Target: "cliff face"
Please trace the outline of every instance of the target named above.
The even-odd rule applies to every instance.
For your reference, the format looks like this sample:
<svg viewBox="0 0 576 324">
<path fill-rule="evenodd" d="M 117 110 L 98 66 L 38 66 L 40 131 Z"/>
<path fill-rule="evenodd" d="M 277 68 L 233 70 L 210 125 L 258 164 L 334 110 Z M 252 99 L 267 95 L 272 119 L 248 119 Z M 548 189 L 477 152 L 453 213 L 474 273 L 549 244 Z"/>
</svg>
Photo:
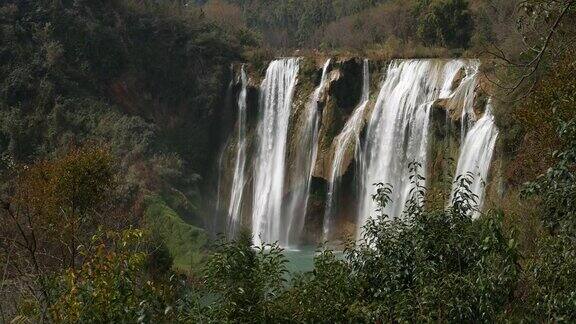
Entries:
<svg viewBox="0 0 576 324">
<path fill-rule="evenodd" d="M 315 242 L 314 233 L 320 228 L 325 210 L 326 193 L 332 170 L 336 144 L 336 138 L 361 102 L 363 78 L 363 58 L 337 58 L 331 60 L 327 73 L 326 86 L 321 90 L 317 105 L 319 119 L 317 156 L 313 169 L 305 230 L 309 233 L 306 241 Z M 428 203 L 440 206 L 445 204 L 450 193 L 452 178 L 458 156 L 461 138 L 462 97 L 439 99 L 432 105 L 431 114 L 428 163 L 425 167 L 427 171 Z M 303 114 L 313 92 L 320 83 L 322 68 L 327 58 L 301 58 L 296 90 L 292 104 L 287 143 L 284 195 L 288 199 L 298 184 L 294 162 L 299 143 L 297 135 L 304 122 Z M 248 89 L 247 176 L 242 207 L 243 223 L 249 225 L 252 197 L 253 166 L 250 161 L 255 152 L 256 118 L 258 111 L 259 84 L 263 77 L 263 71 L 252 68 L 247 64 L 250 81 Z M 337 230 L 348 234 L 353 227 L 356 191 L 354 184 L 357 163 L 355 141 L 351 141 L 346 148 L 337 177 L 341 179 L 342 190 L 337 194 L 341 206 L 336 217 L 339 221 Z M 228 140 L 223 146 L 218 167 L 220 171 L 219 200 L 220 217 L 224 217 L 232 180 L 237 142 L 234 133 L 238 104 L 233 100 L 226 109 L 228 122 L 221 128 L 227 131 Z M 369 117 L 374 108 L 389 61 L 370 61 L 370 97 L 360 123 L 360 137 L 364 136 Z M 482 90 L 481 78 L 474 88 L 475 99 L 473 109 L 478 119 L 482 115 L 486 101 L 486 96 Z M 465 78 L 465 69 L 460 69 L 448 90 L 455 90 Z M 231 98 L 238 98 L 239 84 L 236 75 L 228 93 Z M 239 68 L 234 69 L 235 76 Z"/>
</svg>

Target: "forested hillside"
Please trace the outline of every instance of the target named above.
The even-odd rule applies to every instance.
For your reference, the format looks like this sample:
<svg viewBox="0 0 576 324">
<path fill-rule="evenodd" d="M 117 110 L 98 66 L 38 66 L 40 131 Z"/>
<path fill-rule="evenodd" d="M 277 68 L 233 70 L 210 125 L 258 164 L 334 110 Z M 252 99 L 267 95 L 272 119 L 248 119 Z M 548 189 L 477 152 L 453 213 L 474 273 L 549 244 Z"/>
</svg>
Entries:
<svg viewBox="0 0 576 324">
<path fill-rule="evenodd" d="M 514 3 L 509 1 L 499 1 L 488 3 L 481 1 L 449 0 L 412 0 L 408 1 L 386 0 L 354 0 L 346 1 L 334 0 L 272 1 L 250 0 L 211 0 L 204 3 L 203 9 L 207 16 L 217 21 L 234 21 L 235 25 L 242 24 L 259 32 L 265 45 L 276 48 L 305 48 L 329 50 L 344 49 L 353 49 L 357 51 L 367 51 L 371 49 L 394 51 L 416 47 L 441 48 L 465 50 L 474 45 L 479 45 L 483 40 L 507 37 L 496 33 L 509 32 L 513 30 L 513 19 Z M 502 24 L 494 18 L 507 20 L 507 29 L 502 29 Z M 424 50 L 421 55 L 426 55 Z"/>
<path fill-rule="evenodd" d="M 0 3 L 0 293 L 0 323 L 148 323 L 295 322 L 299 323 L 382 322 L 576 322 L 576 71 L 576 0 L 5 0 Z M 314 271 L 289 274 L 287 252 L 279 242 L 254 243 L 251 231 L 243 227 L 235 236 L 218 238 L 218 205 L 233 184 L 220 173 L 239 164 L 229 151 L 243 146 L 236 137 L 242 130 L 254 141 L 263 103 L 260 85 L 271 59 L 300 56 L 295 101 L 286 115 L 296 117 L 313 102 L 322 119 L 315 128 L 321 141 L 335 140 L 363 95 L 381 86 L 391 59 L 462 58 L 481 63 L 472 92 L 479 94 L 472 113 L 492 114 L 499 133 L 486 192 L 485 211 L 473 206 L 480 198 L 472 192 L 473 174 L 455 175 L 432 174 L 435 186 L 443 175 L 450 200 L 422 186 L 427 166 L 410 162 L 408 182 L 413 184 L 402 217 L 390 217 L 384 210 L 393 202 L 391 185 L 377 182 L 369 194 L 377 207 L 357 238 L 341 239 L 336 253 L 323 243 L 313 255 Z M 445 97 L 426 105 L 443 111 L 431 114 L 446 127 L 435 126 L 430 142 L 440 151 L 437 137 L 458 138 L 450 145 L 458 147 L 465 120 L 450 115 Z M 325 209 L 328 169 L 314 174 L 314 165 L 309 171 L 311 208 Z M 297 140 L 286 142 L 288 154 L 299 147 L 297 127 L 288 123 L 285 130 Z M 466 71 L 460 67 L 448 89 L 464 82 Z M 379 94 L 366 94 L 366 112 L 373 110 Z M 251 186 L 256 177 L 248 173 L 241 186 Z M 349 185 L 357 172 L 342 170 Z M 254 154 L 257 145 L 247 143 L 247 155 Z M 286 175 L 299 163 L 288 161 Z M 356 138 L 366 138 L 366 130 L 359 129 Z M 239 118 L 243 97 L 245 120 Z M 258 164 L 244 161 L 247 171 Z M 360 208 L 348 200 L 346 209 Z M 341 190 L 353 197 L 352 188 Z M 307 234 L 320 242 L 318 233 Z"/>
<path fill-rule="evenodd" d="M 206 220 L 201 212 L 200 180 L 211 169 L 209 163 L 217 152 L 211 148 L 222 141 L 222 132 L 218 127 L 222 117 L 223 95 L 230 78 L 229 69 L 231 62 L 240 60 L 243 41 L 201 18 L 201 13 L 175 2 L 159 3 L 151 1 L 4 1 L 0 7 L 0 164 L 3 210 L 13 216 L 4 220 L 15 226 L 26 216 L 31 222 L 19 238 L 25 239 L 32 234 L 45 255 L 59 258 L 59 266 L 48 258 L 34 259 L 33 271 L 28 258 L 13 260 L 11 252 L 1 256 L 3 267 L 11 275 L 15 271 L 30 272 L 35 278 L 78 262 L 80 245 L 89 243 L 92 235 L 106 228 L 143 227 L 147 222 L 158 242 L 178 252 L 175 262 L 181 266 L 195 261 L 207 235 L 200 227 L 205 227 Z M 2 229 L 3 253 L 7 252 L 16 227 L 8 226 Z M 13 287 L 2 284 L 2 301 L 17 299 Z M 94 191 L 82 193 L 93 177 L 98 178 Z M 30 200 L 47 205 L 42 210 Z M 13 195 L 26 197 L 17 202 Z M 23 193 L 33 187 L 38 191 Z M 29 167 L 35 175 L 26 174 Z M 110 217 L 95 217 L 102 214 Z"/>
<path fill-rule="evenodd" d="M 167 143 L 186 159 L 192 169 L 206 163 L 205 156 L 199 152 L 207 145 L 208 139 L 179 136 L 181 130 L 208 126 L 213 119 L 220 98 L 216 95 L 226 82 L 229 62 L 240 59 L 240 42 L 219 29 L 194 16 L 196 12 L 168 4 L 147 4 L 136 1 L 73 2 L 45 1 L 17 1 L 2 6 L 2 60 L 7 63 L 2 65 L 2 104 L 6 113 L 2 143 L 10 148 L 9 153 L 17 159 L 27 159 L 45 154 L 65 145 L 86 140 L 100 130 L 93 124 L 105 114 L 126 115 L 127 122 L 121 122 L 116 118 L 108 118 L 110 124 L 100 123 L 99 128 L 108 135 L 118 134 L 119 138 L 113 139 L 119 149 L 131 149 L 137 154 L 165 151 Z M 140 130 L 139 139 L 121 138 L 133 136 L 131 129 Z M 77 111 L 82 109 L 86 110 L 83 115 Z M 40 118 L 46 115 L 52 118 Z"/>
<path fill-rule="evenodd" d="M 241 41 L 198 17 L 200 13 L 172 4 L 158 4 L 134 1 L 15 1 L 2 5 L 1 54 L 3 63 L 1 67 L 0 138 L 4 163 L 32 162 L 36 159 L 57 156 L 69 149 L 89 143 L 107 146 L 118 159 L 117 164 L 122 171 L 128 202 L 146 190 L 157 190 L 163 186 L 184 191 L 193 190 L 199 174 L 203 174 L 214 153 L 210 148 L 220 141 L 220 131 L 214 127 L 221 117 L 222 96 L 229 74 L 229 63 L 240 59 Z"/>
</svg>

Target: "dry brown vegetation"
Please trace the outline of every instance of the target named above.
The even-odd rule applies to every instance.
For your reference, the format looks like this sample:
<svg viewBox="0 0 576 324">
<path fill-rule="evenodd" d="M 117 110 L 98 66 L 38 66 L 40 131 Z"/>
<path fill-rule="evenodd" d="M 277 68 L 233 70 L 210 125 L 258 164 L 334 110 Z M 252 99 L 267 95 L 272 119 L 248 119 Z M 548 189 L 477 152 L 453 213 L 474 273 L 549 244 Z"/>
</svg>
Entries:
<svg viewBox="0 0 576 324">
<path fill-rule="evenodd" d="M 345 17 L 333 22 L 322 28 L 314 32 L 308 45 L 332 48 L 343 48 L 364 49 L 373 46 L 373 44 L 386 44 L 390 47 L 398 46 L 393 43 L 408 43 L 414 39 L 415 32 L 416 20 L 411 11 L 411 6 L 405 1 L 391 1 L 354 15 Z"/>
<path fill-rule="evenodd" d="M 239 6 L 225 2 L 224 0 L 210 0 L 202 7 L 202 11 L 206 16 L 210 20 L 218 24 L 226 27 L 232 29 L 245 28 L 246 24 L 243 18 L 241 10 Z"/>
</svg>

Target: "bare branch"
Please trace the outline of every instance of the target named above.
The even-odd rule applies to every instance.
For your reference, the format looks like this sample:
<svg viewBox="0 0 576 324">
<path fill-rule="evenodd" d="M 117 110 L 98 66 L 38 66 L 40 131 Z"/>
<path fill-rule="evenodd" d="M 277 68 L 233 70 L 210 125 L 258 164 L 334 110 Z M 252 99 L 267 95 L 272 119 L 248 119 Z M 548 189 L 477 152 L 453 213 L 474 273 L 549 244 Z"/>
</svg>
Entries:
<svg viewBox="0 0 576 324">
<path fill-rule="evenodd" d="M 570 8 L 576 1 L 576 0 L 570 0 L 556 19 L 555 22 L 551 28 L 541 49 L 537 56 L 527 65 L 534 65 L 529 72 L 524 74 L 518 81 L 511 89 L 508 93 L 509 95 L 516 91 L 524 82 L 528 78 L 532 76 L 538 69 L 541 63 L 543 57 L 561 21 L 564 17 Z"/>
<path fill-rule="evenodd" d="M 523 43 L 527 50 L 537 53 L 530 61 L 522 63 L 515 62 L 506 55 L 503 50 L 499 48 L 497 44 L 491 44 L 495 51 L 488 49 L 483 51 L 498 60 L 504 62 L 508 68 L 524 69 L 523 73 L 514 81 L 512 85 L 506 85 L 501 82 L 496 81 L 492 79 L 484 72 L 485 79 L 490 83 L 501 89 L 506 90 L 505 96 L 509 96 L 515 93 L 530 78 L 537 72 L 541 65 L 544 57 L 562 21 L 571 8 L 576 2 L 576 0 L 569 0 L 564 6 L 554 21 L 547 34 L 540 37 L 544 40 L 542 44 L 539 48 L 535 46 L 530 46 L 526 41 L 526 37 L 521 37 Z M 505 102 L 515 102 L 528 96 L 536 83 L 535 81 L 529 86 L 530 90 L 526 92 L 521 96 L 512 100 L 507 100 L 499 99 Z M 527 0 L 519 2 L 515 14 L 520 15 L 519 10 L 531 2 Z M 540 35 L 540 30 L 532 25 L 533 32 Z"/>
</svg>

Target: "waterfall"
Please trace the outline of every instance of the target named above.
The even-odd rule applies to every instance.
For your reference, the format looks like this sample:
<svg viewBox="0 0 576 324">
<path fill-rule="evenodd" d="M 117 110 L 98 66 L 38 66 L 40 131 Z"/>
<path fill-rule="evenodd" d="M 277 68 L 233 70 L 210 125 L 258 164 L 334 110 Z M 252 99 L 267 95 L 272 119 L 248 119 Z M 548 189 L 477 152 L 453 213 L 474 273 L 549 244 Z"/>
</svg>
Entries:
<svg viewBox="0 0 576 324">
<path fill-rule="evenodd" d="M 492 108 L 490 99 L 487 104 L 484 116 L 475 123 L 466 136 L 465 140 L 461 147 L 460 155 L 457 166 L 456 177 L 471 174 L 474 178 L 469 188 L 473 194 L 477 197 L 476 208 L 471 214 L 473 218 L 479 217 L 481 209 L 483 205 L 485 194 L 485 186 L 498 133 L 491 110 Z M 458 184 L 455 181 L 449 203 L 452 202 Z"/>
<path fill-rule="evenodd" d="M 448 99 L 454 96 L 453 86 L 454 82 L 458 72 L 462 70 L 465 66 L 465 62 L 462 60 L 452 60 L 445 64 L 444 71 L 445 78 L 440 92 L 439 99 Z"/>
<path fill-rule="evenodd" d="M 391 202 L 381 212 L 390 217 L 402 217 L 407 202 L 415 186 L 425 186 L 425 179 L 412 179 L 410 167 L 412 161 L 420 164 L 419 173 L 425 178 L 428 165 L 429 128 L 433 107 L 446 108 L 447 118 L 460 118 L 462 139 L 456 175 L 474 174 L 475 178 L 470 187 L 473 194 L 478 197 L 478 208 L 471 216 L 477 218 L 485 197 L 484 188 L 498 132 L 489 101 L 484 114 L 477 122 L 474 106 L 480 63 L 476 60 L 395 60 L 388 65 L 374 106 L 368 104 L 370 71 L 368 61 L 364 59 L 362 93 L 360 101 L 327 151 L 319 152 L 319 103 L 327 86 L 331 61 L 327 60 L 323 67 L 320 81 L 306 104 L 293 111 L 292 103 L 300 69 L 300 58 L 286 58 L 270 62 L 261 85 L 254 141 L 255 147 L 251 162 L 247 161 L 247 89 L 248 79 L 243 65 L 240 75 L 242 86 L 238 99 L 238 120 L 233 138 L 238 138 L 237 146 L 227 145 L 231 150 L 228 156 L 235 155 L 234 172 L 230 188 L 230 196 L 219 196 L 216 203 L 219 210 L 227 201 L 227 230 L 229 236 L 233 237 L 244 217 L 242 207 L 248 196 L 245 192 L 249 169 L 251 173 L 251 208 L 251 224 L 254 244 L 260 246 L 266 243 L 278 242 L 282 247 L 295 247 L 301 238 L 309 201 L 312 176 L 318 155 L 323 154 L 322 159 L 332 162 L 327 173 L 328 186 L 322 228 L 323 240 L 333 237 L 338 205 L 343 205 L 338 200 L 342 177 L 351 163 L 357 166 L 356 178 L 358 189 L 358 235 L 368 219 L 374 215 L 377 207 L 372 198 L 375 182 L 392 185 Z M 219 161 L 221 169 L 228 158 L 222 155 Z M 219 193 L 227 190 L 219 181 Z M 288 142 L 295 147 L 288 152 Z M 454 185 L 450 199 L 456 194 Z"/>
<path fill-rule="evenodd" d="M 207 226 L 211 226 L 210 230 L 211 234 L 217 234 L 218 230 L 219 221 L 221 218 L 221 203 L 222 197 L 221 199 L 222 193 L 221 195 L 223 175 L 224 170 L 223 166 L 224 154 L 225 156 L 226 141 L 223 148 L 220 152 L 218 156 L 217 182 L 216 193 L 216 199 L 213 218 L 211 223 Z"/>
<path fill-rule="evenodd" d="M 318 131 L 319 125 L 318 103 L 326 84 L 328 71 L 330 64 L 330 58 L 325 63 L 323 67 L 320 83 L 314 91 L 305 107 L 301 123 L 298 127 L 295 135 L 297 139 L 296 150 L 294 157 L 294 165 L 293 178 L 294 188 L 287 206 L 285 232 L 281 240 L 281 246 L 293 246 L 300 237 L 305 219 L 313 170 L 316 161 L 318 146 Z"/>
<path fill-rule="evenodd" d="M 436 60 L 407 60 L 403 61 L 393 61 L 388 68 L 386 78 L 382 86 L 373 112 L 369 122 L 362 154 L 363 165 L 361 177 L 360 207 L 358 221 L 358 237 L 360 237 L 362 228 L 377 208 L 372 198 L 375 183 L 392 184 L 391 201 L 382 212 L 390 217 L 400 217 L 412 190 L 416 184 L 424 186 L 425 179 L 413 184 L 410 178 L 409 165 L 413 161 L 422 165 L 418 172 L 425 177 L 427 161 L 428 128 L 430 120 L 430 111 L 434 102 L 447 92 L 448 83 L 452 84 L 455 78 L 457 65 L 447 67 L 448 62 Z M 464 89 L 470 89 L 462 84 L 449 97 L 453 98 Z"/>
<path fill-rule="evenodd" d="M 299 68 L 299 58 L 279 59 L 270 63 L 261 86 L 259 109 L 259 116 L 257 128 L 257 150 L 254 163 L 254 183 L 252 221 L 252 231 L 254 244 L 260 246 L 264 242 L 269 243 L 280 241 L 281 231 L 281 223 L 282 199 L 284 187 L 285 169 L 285 158 L 288 128 L 293 95 L 295 90 Z"/>
<path fill-rule="evenodd" d="M 247 93 L 248 79 L 243 65 L 241 69 L 241 89 L 238 100 L 237 142 L 237 150 L 236 157 L 233 180 L 230 197 L 230 201 L 228 211 L 228 222 L 227 227 L 228 237 L 233 237 L 236 233 L 241 221 L 241 206 L 243 193 L 245 185 L 246 142 L 246 120 L 247 98 Z"/>
<path fill-rule="evenodd" d="M 448 110 L 457 110 L 461 109 L 461 144 L 465 142 L 466 132 L 470 125 L 472 120 L 476 118 L 473 107 L 475 96 L 475 91 L 477 84 L 477 76 L 479 71 L 480 63 L 478 60 L 472 60 L 464 66 L 465 70 L 465 76 L 456 89 L 449 97 Z"/>
<path fill-rule="evenodd" d="M 344 161 L 345 154 L 354 146 L 357 163 L 358 162 L 360 149 L 359 150 L 360 142 L 359 138 L 364 122 L 365 109 L 368 105 L 369 97 L 369 67 L 368 60 L 364 60 L 363 67 L 363 80 L 362 93 L 360 102 L 338 136 L 333 140 L 334 152 L 328 186 L 327 198 L 323 226 L 323 239 L 328 240 L 333 224 L 333 219 L 336 213 L 335 209 L 340 177 L 341 177 L 344 170 L 342 170 Z"/>
</svg>

